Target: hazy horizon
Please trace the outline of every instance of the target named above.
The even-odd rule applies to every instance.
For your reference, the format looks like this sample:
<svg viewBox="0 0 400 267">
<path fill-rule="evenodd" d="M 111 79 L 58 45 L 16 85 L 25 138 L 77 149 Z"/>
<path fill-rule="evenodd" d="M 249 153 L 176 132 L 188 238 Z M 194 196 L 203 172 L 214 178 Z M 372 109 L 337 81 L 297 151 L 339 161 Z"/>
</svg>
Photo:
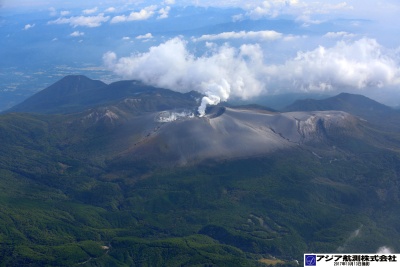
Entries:
<svg viewBox="0 0 400 267">
<path fill-rule="evenodd" d="M 67 74 L 84 74 L 92 78 L 109 82 L 121 79 L 137 79 L 148 84 L 183 92 L 196 90 L 222 102 L 233 98 L 248 99 L 286 93 L 318 93 L 332 95 L 342 92 L 362 94 L 388 105 L 400 106 L 400 44 L 396 37 L 399 30 L 396 25 L 400 4 L 391 0 L 379 1 L 336 1 L 322 2 L 291 0 L 249 1 L 105 1 L 101 2 L 87 1 L 83 3 L 58 1 L 6 1 L 1 2 L 0 22 L 2 70 L 0 91 L 14 96 L 36 92 Z"/>
</svg>

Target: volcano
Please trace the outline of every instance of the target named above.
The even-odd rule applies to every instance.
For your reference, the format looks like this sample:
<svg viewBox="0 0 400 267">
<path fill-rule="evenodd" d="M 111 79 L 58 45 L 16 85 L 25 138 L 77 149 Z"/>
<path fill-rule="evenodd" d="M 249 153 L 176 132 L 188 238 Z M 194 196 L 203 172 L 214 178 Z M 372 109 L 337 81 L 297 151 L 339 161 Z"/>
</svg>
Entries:
<svg viewBox="0 0 400 267">
<path fill-rule="evenodd" d="M 207 107 L 205 115 L 200 117 L 197 111 L 202 95 L 196 92 L 180 93 L 165 89 L 152 87 L 136 81 L 119 81 L 108 85 L 82 76 L 68 76 L 0 115 L 0 203 L 0 234 L 2 262 L 8 266 L 72 266 L 76 265 L 95 266 L 258 266 L 273 259 L 287 266 L 297 266 L 305 252 L 326 253 L 375 253 L 381 246 L 399 251 L 400 230 L 398 226 L 400 202 L 400 135 L 393 123 L 398 122 L 397 111 L 362 96 L 342 94 L 332 99 L 297 102 L 282 112 L 256 105 L 234 106 L 224 103 Z"/>
</svg>

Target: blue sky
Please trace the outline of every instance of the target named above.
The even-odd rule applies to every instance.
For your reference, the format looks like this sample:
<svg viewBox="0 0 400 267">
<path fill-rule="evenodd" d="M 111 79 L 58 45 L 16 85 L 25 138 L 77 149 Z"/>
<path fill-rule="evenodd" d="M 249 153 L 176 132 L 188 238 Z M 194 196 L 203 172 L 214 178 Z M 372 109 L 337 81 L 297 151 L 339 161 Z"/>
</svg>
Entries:
<svg viewBox="0 0 400 267">
<path fill-rule="evenodd" d="M 27 72 L 42 64 L 42 70 L 59 66 L 70 66 L 74 70 L 96 68 L 112 75 L 113 79 L 138 79 L 150 84 L 180 91 L 196 90 L 224 101 L 234 98 L 249 99 L 263 95 L 297 92 L 313 92 L 333 94 L 343 91 L 368 95 L 391 105 L 400 105 L 400 55 L 399 26 L 400 3 L 394 0 L 372 1 L 309 1 L 303 0 L 233 1 L 177 0 L 151 1 L 56 1 L 2 0 L 0 27 L 4 48 L 0 55 L 8 65 L 18 69 L 22 64 L 30 66 Z M 112 76 L 102 76 L 106 80 Z"/>
</svg>

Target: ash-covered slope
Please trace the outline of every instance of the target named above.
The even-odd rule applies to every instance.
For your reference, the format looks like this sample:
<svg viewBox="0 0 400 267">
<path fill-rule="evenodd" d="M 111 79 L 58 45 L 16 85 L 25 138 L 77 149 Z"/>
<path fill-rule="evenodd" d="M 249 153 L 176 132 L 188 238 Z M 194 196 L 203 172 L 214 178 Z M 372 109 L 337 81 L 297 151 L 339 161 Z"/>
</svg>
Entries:
<svg viewBox="0 0 400 267">
<path fill-rule="evenodd" d="M 125 151 L 120 151 L 115 159 L 133 161 L 145 159 L 154 163 L 163 164 L 182 165 L 199 162 L 206 159 L 228 159 L 249 157 L 271 153 L 278 150 L 294 148 L 311 143 L 327 144 L 329 139 L 328 135 L 337 132 L 354 134 L 354 129 L 360 121 L 348 113 L 337 111 L 274 113 L 249 110 L 241 110 L 221 107 L 214 113 L 209 114 L 205 117 L 196 117 L 189 113 L 173 112 L 152 113 L 144 116 L 136 117 L 123 123 L 117 132 L 117 137 L 109 144 L 110 148 L 121 147 L 126 147 Z"/>
<path fill-rule="evenodd" d="M 389 108 L 362 96 L 343 94 L 326 100 L 316 101 L 317 105 L 302 105 L 300 101 L 287 110 L 292 112 L 280 113 L 258 107 L 227 108 L 222 106 L 210 107 L 207 116 L 202 118 L 195 116 L 201 95 L 195 91 L 184 94 L 165 89 L 148 86 L 136 81 L 120 81 L 107 85 L 99 81 L 95 81 L 83 76 L 68 76 L 10 110 L 34 113 L 44 113 L 51 114 L 58 113 L 71 114 L 56 118 L 63 133 L 56 133 L 67 137 L 64 143 L 67 150 L 72 149 L 90 157 L 134 161 L 140 159 L 162 164 L 175 165 L 198 162 L 207 159 L 227 159 L 248 157 L 270 153 L 274 151 L 302 146 L 314 143 L 320 146 L 329 144 L 333 145 L 349 136 L 361 139 L 372 136 L 360 120 L 343 111 L 353 112 L 352 115 L 368 114 L 362 111 L 375 111 L 378 117 L 392 111 Z M 387 146 L 386 136 L 383 143 Z M 325 111 L 311 111 L 315 109 Z"/>
</svg>

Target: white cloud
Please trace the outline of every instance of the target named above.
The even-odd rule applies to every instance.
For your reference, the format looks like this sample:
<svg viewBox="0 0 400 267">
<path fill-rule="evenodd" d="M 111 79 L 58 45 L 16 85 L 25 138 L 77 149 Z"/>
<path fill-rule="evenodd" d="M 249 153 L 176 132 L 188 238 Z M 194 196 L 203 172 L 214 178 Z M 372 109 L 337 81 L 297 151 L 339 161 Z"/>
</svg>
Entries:
<svg viewBox="0 0 400 267">
<path fill-rule="evenodd" d="M 70 12 L 68 11 L 61 11 L 60 14 L 62 16 L 66 16 L 70 14 Z"/>
<path fill-rule="evenodd" d="M 48 9 L 50 13 L 50 16 L 54 16 L 52 17 L 57 16 L 57 10 L 53 7 L 51 7 Z"/>
<path fill-rule="evenodd" d="M 341 3 L 333 4 L 329 4 L 325 5 L 325 11 L 325 12 L 329 13 L 328 12 L 330 11 L 326 11 L 327 10 L 337 10 L 348 9 L 352 9 L 353 7 L 348 5 L 347 2 L 339 2 Z M 321 13 L 323 13 L 322 11 Z"/>
<path fill-rule="evenodd" d="M 58 15 L 58 13 L 56 9 L 57 8 L 51 7 L 48 9 L 50 12 L 50 16 L 52 16 L 53 17 Z M 65 11 L 60 11 L 60 15 L 62 16 L 66 16 L 70 14 L 70 12 L 68 11 L 63 10 Z"/>
<path fill-rule="evenodd" d="M 166 5 L 171 5 L 175 4 L 175 0 L 165 0 L 164 3 Z"/>
<path fill-rule="evenodd" d="M 218 40 L 239 39 L 249 39 L 267 41 L 276 40 L 282 38 L 282 34 L 278 32 L 274 31 L 251 31 L 247 32 L 245 31 L 242 31 L 238 32 L 225 32 L 218 34 L 207 35 L 203 35 L 200 37 L 196 39 L 193 40 L 198 41 L 209 41 Z"/>
<path fill-rule="evenodd" d="M 383 88 L 391 88 L 395 90 L 400 84 L 400 60 L 399 53 L 382 47 L 376 40 L 365 38 L 350 42 L 341 41 L 330 47 L 321 46 L 313 50 L 302 52 L 298 52 L 296 56 L 278 64 L 267 63 L 264 59 L 264 53 L 260 45 L 242 45 L 238 49 L 225 44 L 221 46 L 211 43 L 205 44 L 210 50 L 202 56 L 196 56 L 188 50 L 187 43 L 180 38 L 174 38 L 160 45 L 151 47 L 147 53 L 135 54 L 129 57 L 118 58 L 116 54 L 111 52 L 104 54 L 103 59 L 104 63 L 108 68 L 124 78 L 141 80 L 145 83 L 182 92 L 190 90 L 196 90 L 207 95 L 212 100 L 218 99 L 224 101 L 231 97 L 239 97 L 245 99 L 268 93 L 291 91 L 327 91 L 338 92 L 342 91 L 355 92 L 362 90 L 369 93 L 379 91 Z"/>
<path fill-rule="evenodd" d="M 350 33 L 343 31 L 339 31 L 341 32 L 330 32 L 326 33 L 323 37 L 335 39 L 338 38 L 352 38 L 356 36 L 355 34 Z"/>
<path fill-rule="evenodd" d="M 394 54 L 383 47 L 372 39 L 363 38 L 354 42 L 348 42 L 340 41 L 334 47 L 328 48 L 321 46 L 312 51 L 302 52 L 298 52 L 297 56 L 293 59 L 287 60 L 283 65 L 274 65 L 268 66 L 268 74 L 275 79 L 277 84 L 290 85 L 301 90 L 312 91 L 338 90 L 343 89 L 357 90 L 369 88 L 378 88 L 400 84 L 400 73 L 399 58 L 394 57 Z"/>
<path fill-rule="evenodd" d="M 151 33 L 148 33 L 144 35 L 140 35 L 135 38 L 137 39 L 152 39 L 153 37 Z"/>
<path fill-rule="evenodd" d="M 183 92 L 192 90 L 196 90 L 205 94 L 211 99 L 227 100 L 231 96 L 235 96 L 243 98 L 247 98 L 258 95 L 263 91 L 263 85 L 260 81 L 262 77 L 258 77 L 262 68 L 263 54 L 259 45 L 243 45 L 238 49 L 225 45 L 217 48 L 213 53 L 206 56 L 196 57 L 188 51 L 186 42 L 179 38 L 175 38 L 157 46 L 151 47 L 147 53 L 138 54 L 127 57 L 118 58 L 114 52 L 109 52 L 103 55 L 103 60 L 105 65 L 119 75 L 125 78 L 140 80 L 148 84 Z"/>
<path fill-rule="evenodd" d="M 35 27 L 35 24 L 26 24 L 23 29 L 26 30 L 30 29 L 31 28 Z"/>
<path fill-rule="evenodd" d="M 79 37 L 84 35 L 84 32 L 74 31 L 74 32 L 70 34 L 70 36 L 75 37 Z"/>
<path fill-rule="evenodd" d="M 111 19 L 110 23 L 115 23 L 126 22 L 127 20 L 127 16 L 123 15 L 119 15 L 121 16 L 116 16 Z"/>
<path fill-rule="evenodd" d="M 301 39 L 307 38 L 307 36 L 305 35 L 294 35 L 290 34 L 283 37 L 284 42 L 285 41 L 289 41 L 287 42 L 294 41 Z"/>
<path fill-rule="evenodd" d="M 302 23 L 302 26 L 307 27 L 314 24 L 320 24 L 324 22 L 321 20 L 316 19 L 312 19 L 310 14 L 304 14 L 299 16 L 296 19 L 297 22 Z"/>
<path fill-rule="evenodd" d="M 246 17 L 242 14 L 239 14 L 232 16 L 232 21 L 237 22 L 237 21 L 241 21 Z"/>
<path fill-rule="evenodd" d="M 58 20 L 49 21 L 48 24 L 69 24 L 74 27 L 80 26 L 89 27 L 97 27 L 101 26 L 101 24 L 108 21 L 110 17 L 109 16 L 105 16 L 103 15 L 105 14 L 101 13 L 95 16 L 79 16 L 67 18 L 62 17 L 57 19 Z"/>
<path fill-rule="evenodd" d="M 122 40 L 130 40 L 130 37 L 124 36 L 126 37 L 122 37 Z"/>
<path fill-rule="evenodd" d="M 251 8 L 247 11 L 246 15 L 252 19 L 259 19 L 265 17 L 275 17 L 288 11 L 285 11 L 291 7 L 299 5 L 299 1 L 295 0 L 270 0 L 268 1 L 264 1 L 260 4 L 256 6 Z"/>
<path fill-rule="evenodd" d="M 99 8 L 95 7 L 91 9 L 87 9 L 83 10 L 83 13 L 86 15 L 88 15 L 96 13 L 98 10 L 98 9 Z"/>
<path fill-rule="evenodd" d="M 112 18 L 111 23 L 116 23 L 132 21 L 145 20 L 146 20 L 152 17 L 154 15 L 156 7 L 158 6 L 153 5 L 142 9 L 138 12 L 131 12 L 128 16 L 124 15 L 116 16 Z"/>
<path fill-rule="evenodd" d="M 351 10 L 353 7 L 344 2 L 330 3 L 316 1 L 286 0 L 270 0 L 261 2 L 255 1 L 251 1 L 242 7 L 246 10 L 245 16 L 254 20 L 265 18 L 274 18 L 281 15 L 290 15 L 295 17 L 299 21 L 306 23 L 305 25 L 321 23 L 321 21 L 312 17 L 314 16 L 324 14 L 324 15 L 339 12 L 345 10 Z M 241 19 L 240 15 L 236 15 L 233 19 Z"/>
<path fill-rule="evenodd" d="M 157 19 L 164 19 L 168 18 L 169 15 L 169 11 L 172 9 L 168 6 L 165 6 L 167 7 L 162 8 L 158 11 L 159 17 L 158 15 Z"/>
<path fill-rule="evenodd" d="M 114 7 L 110 7 L 106 9 L 105 12 L 108 13 L 112 13 L 116 12 L 116 8 Z"/>
</svg>

